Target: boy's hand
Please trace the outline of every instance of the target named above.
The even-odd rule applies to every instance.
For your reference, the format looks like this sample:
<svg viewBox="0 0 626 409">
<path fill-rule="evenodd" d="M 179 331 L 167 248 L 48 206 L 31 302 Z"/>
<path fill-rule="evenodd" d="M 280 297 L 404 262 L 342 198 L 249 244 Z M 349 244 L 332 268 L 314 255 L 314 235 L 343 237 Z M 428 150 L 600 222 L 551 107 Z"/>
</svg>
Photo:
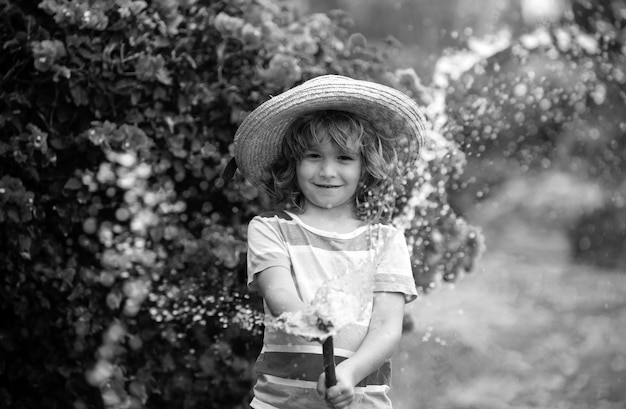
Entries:
<svg viewBox="0 0 626 409">
<path fill-rule="evenodd" d="M 329 388 L 326 388 L 325 378 L 326 378 L 324 373 L 321 374 L 318 380 L 317 386 L 317 390 L 320 395 L 324 396 L 327 402 L 331 404 L 333 408 L 338 409 L 348 408 L 355 398 L 355 389 L 353 384 L 349 381 L 349 377 L 342 373 L 340 367 L 336 367 L 336 372 L 337 384 Z"/>
</svg>

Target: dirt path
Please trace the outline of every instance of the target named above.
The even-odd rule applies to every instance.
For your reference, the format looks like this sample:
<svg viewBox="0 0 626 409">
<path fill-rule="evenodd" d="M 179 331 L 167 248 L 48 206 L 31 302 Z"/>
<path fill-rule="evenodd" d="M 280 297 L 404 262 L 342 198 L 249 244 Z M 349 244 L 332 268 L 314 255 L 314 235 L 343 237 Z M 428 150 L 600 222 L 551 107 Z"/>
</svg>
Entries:
<svg viewBox="0 0 626 409">
<path fill-rule="evenodd" d="M 571 264 L 564 234 L 557 231 L 546 231 L 520 223 L 513 225 L 508 220 L 506 230 L 492 228 L 486 232 L 488 251 L 483 257 L 478 271 L 452 286 L 445 286 L 410 305 L 410 311 L 415 321 L 415 331 L 406 335 L 395 358 L 393 396 L 395 409 L 505 409 L 509 408 L 626 409 L 626 274 L 618 271 L 601 271 L 592 267 Z"/>
</svg>

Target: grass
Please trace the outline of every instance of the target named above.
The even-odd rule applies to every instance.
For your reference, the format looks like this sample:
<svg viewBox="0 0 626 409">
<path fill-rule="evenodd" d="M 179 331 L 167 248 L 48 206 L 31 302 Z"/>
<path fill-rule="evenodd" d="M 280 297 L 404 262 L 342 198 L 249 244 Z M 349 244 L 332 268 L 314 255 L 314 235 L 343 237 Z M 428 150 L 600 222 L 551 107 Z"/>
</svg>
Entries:
<svg viewBox="0 0 626 409">
<path fill-rule="evenodd" d="M 453 286 L 447 284 L 409 305 L 408 310 L 415 322 L 415 330 L 405 335 L 394 359 L 394 378 L 392 397 L 395 409 L 523 409 L 527 408 L 564 409 L 626 409 L 626 273 L 619 271 L 609 271 L 572 262 L 563 229 L 546 227 L 541 223 L 530 223 L 523 217 L 499 214 L 500 223 L 489 218 L 490 208 L 484 207 L 478 224 L 484 226 L 488 248 L 476 272 L 463 278 Z"/>
</svg>

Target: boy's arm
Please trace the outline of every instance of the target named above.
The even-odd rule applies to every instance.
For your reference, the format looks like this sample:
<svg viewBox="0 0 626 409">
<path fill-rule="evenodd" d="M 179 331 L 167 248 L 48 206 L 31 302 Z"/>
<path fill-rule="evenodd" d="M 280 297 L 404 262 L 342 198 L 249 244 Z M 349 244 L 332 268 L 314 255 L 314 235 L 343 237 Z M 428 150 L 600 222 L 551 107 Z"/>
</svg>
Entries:
<svg viewBox="0 0 626 409">
<path fill-rule="evenodd" d="M 291 312 L 301 310 L 305 306 L 299 296 L 294 282 L 289 269 L 277 266 L 278 267 L 270 267 L 257 274 L 256 280 L 260 294 L 264 299 L 273 315 L 278 316 L 284 312 Z"/>
<path fill-rule="evenodd" d="M 351 375 L 351 382 L 355 385 L 377 369 L 388 359 L 393 355 L 401 338 L 405 303 L 404 295 L 400 293 L 376 292 L 374 296 L 373 310 L 368 332 L 361 345 L 353 356 L 341 363 L 338 367 L 346 366 L 341 371 Z"/>
<path fill-rule="evenodd" d="M 400 293 L 382 292 L 375 292 L 372 315 L 367 335 L 358 349 L 353 356 L 339 364 L 336 369 L 336 373 L 338 382 L 336 386 L 327 390 L 323 387 L 324 375 L 322 375 L 318 384 L 318 391 L 326 396 L 336 409 L 348 406 L 354 397 L 354 386 L 377 369 L 388 359 L 393 355 L 401 338 L 405 302 L 404 295 Z"/>
</svg>

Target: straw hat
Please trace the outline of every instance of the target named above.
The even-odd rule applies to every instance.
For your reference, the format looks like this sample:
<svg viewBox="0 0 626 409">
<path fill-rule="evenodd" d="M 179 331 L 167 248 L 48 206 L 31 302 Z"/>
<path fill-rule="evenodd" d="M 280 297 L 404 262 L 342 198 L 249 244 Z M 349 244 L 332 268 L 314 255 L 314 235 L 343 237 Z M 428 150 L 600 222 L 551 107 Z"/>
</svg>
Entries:
<svg viewBox="0 0 626 409">
<path fill-rule="evenodd" d="M 380 135 L 392 136 L 401 161 L 400 166 L 411 165 L 418 157 L 424 142 L 425 129 L 424 118 L 415 101 L 400 91 L 387 86 L 372 82 L 353 79 L 337 75 L 324 75 L 312 79 L 264 102 L 245 118 L 235 134 L 234 149 L 236 163 L 243 176 L 256 186 L 264 190 L 266 181 L 270 179 L 270 167 L 282 153 L 282 142 L 294 121 L 303 114 L 323 110 L 338 110 L 352 113 L 368 120 Z"/>
</svg>

